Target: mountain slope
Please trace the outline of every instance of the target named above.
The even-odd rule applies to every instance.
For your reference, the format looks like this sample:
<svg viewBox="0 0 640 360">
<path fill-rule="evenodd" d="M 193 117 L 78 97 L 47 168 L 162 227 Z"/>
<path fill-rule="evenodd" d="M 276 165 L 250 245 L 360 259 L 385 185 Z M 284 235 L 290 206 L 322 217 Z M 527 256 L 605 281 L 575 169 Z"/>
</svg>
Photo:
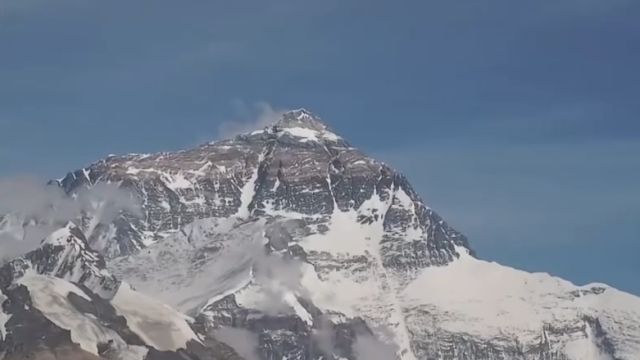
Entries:
<svg viewBox="0 0 640 360">
<path fill-rule="evenodd" d="M 89 248 L 106 258 L 106 270 L 93 271 L 91 257 L 75 249 L 68 264 L 50 271 L 56 276 L 83 285 L 108 298 L 114 294 L 95 290 L 95 281 L 118 284 L 121 278 L 141 292 L 194 318 L 192 326 L 205 339 L 215 339 L 231 329 L 243 329 L 249 356 L 261 359 L 449 359 L 453 360 L 498 359 L 540 360 L 640 359 L 640 299 L 601 284 L 578 286 L 546 274 L 532 274 L 477 259 L 465 238 L 425 205 L 402 174 L 358 151 L 305 109 L 287 112 L 276 124 L 247 134 L 176 153 L 112 156 L 68 175 L 57 183 L 70 195 L 105 182 L 130 190 L 142 203 L 142 215 L 123 212 L 113 222 L 101 223 L 99 214 L 87 212 L 77 222 Z"/>
<path fill-rule="evenodd" d="M 408 326 L 416 336 L 431 339 L 420 352 L 427 354 L 438 354 L 438 358 L 455 358 L 451 343 L 461 343 L 468 353 L 477 352 L 476 358 L 499 358 L 500 352 L 513 354 L 515 358 L 537 359 L 546 356 L 563 359 L 637 359 L 640 353 L 640 312 L 638 298 L 601 284 L 592 284 L 578 287 L 564 280 L 541 273 L 528 273 L 463 255 L 460 259 L 444 267 L 427 268 L 403 291 L 402 296 L 407 305 Z"/>
<path fill-rule="evenodd" d="M 70 223 L 44 240 L 41 247 L 4 265 L 0 269 L 0 359 L 121 359 L 125 360 L 180 359 L 206 360 L 232 358 L 219 356 L 205 345 L 206 339 L 196 334 L 184 315 L 159 302 L 132 290 L 128 284 L 120 282 L 106 271 L 102 257 L 86 247 L 86 240 L 80 230 Z"/>
</svg>

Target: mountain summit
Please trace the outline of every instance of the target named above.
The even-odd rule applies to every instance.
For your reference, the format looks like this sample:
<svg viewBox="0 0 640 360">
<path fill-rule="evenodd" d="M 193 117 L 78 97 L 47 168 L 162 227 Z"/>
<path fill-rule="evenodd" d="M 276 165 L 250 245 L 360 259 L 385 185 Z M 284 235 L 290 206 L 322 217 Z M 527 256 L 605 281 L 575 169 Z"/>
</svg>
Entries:
<svg viewBox="0 0 640 360">
<path fill-rule="evenodd" d="M 425 205 L 403 174 L 357 150 L 309 111 L 303 109 L 286 112 L 271 126 L 181 152 L 112 156 L 71 173 L 57 183 L 69 196 L 102 183 L 118 184 L 132 193 L 142 206 L 140 215 L 123 211 L 112 221 L 102 223 L 98 214 L 89 211 L 57 234 L 70 241 L 45 242 L 42 248 L 4 266 L 3 295 L 22 304 L 54 291 L 41 282 L 55 283 L 55 291 L 74 299 L 65 311 L 80 311 L 85 317 L 75 322 L 62 321 L 69 312 L 53 314 L 37 307 L 40 315 L 18 316 L 16 308 L 6 304 L 9 329 L 16 329 L 16 321 L 52 321 L 51 331 L 65 329 L 71 336 L 59 344 L 97 356 L 127 359 L 169 359 L 220 359 L 224 358 L 310 360 L 344 359 L 555 360 L 638 359 L 640 352 L 640 299 L 601 284 L 578 286 L 546 274 L 531 274 L 476 258 L 466 238 Z M 79 341 L 88 308 L 99 308 L 100 337 Z M 147 295 L 161 306 L 147 314 L 141 299 Z M 165 325 L 171 318 L 179 332 L 139 324 L 159 322 Z M 7 335 L 0 348 L 16 352 L 15 339 Z M 26 292 L 16 301 L 15 284 L 22 284 Z M 40 345 L 54 353 L 61 346 L 48 342 Z M 78 305 L 77 297 L 86 297 L 91 305 Z M 120 314 L 124 321 L 104 314 Z M 142 311 L 146 319 L 132 317 Z"/>
<path fill-rule="evenodd" d="M 305 109 L 301 107 L 301 109 L 294 110 L 283 113 L 282 117 L 275 123 L 275 126 L 283 128 L 305 128 L 317 131 L 325 131 L 329 130 L 328 126 L 316 115 Z"/>
</svg>

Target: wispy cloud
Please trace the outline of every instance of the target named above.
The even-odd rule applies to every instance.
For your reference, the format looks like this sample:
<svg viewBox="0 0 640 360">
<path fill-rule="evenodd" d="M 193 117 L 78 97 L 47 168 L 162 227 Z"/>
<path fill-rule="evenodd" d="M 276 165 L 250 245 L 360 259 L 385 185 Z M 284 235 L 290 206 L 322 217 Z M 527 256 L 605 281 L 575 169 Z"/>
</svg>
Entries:
<svg viewBox="0 0 640 360">
<path fill-rule="evenodd" d="M 233 137 L 237 135 L 260 129 L 272 125 L 279 120 L 282 115 L 288 110 L 275 108 L 266 102 L 259 102 L 252 105 L 248 105 L 241 101 L 236 101 L 234 106 L 237 114 L 234 119 L 222 122 L 219 127 L 217 134 L 219 139 L 225 139 Z"/>
<path fill-rule="evenodd" d="M 383 342 L 370 335 L 361 335 L 358 336 L 354 345 L 354 351 L 357 360 L 386 360 L 397 359 L 397 346 Z"/>
<path fill-rule="evenodd" d="M 273 315 L 288 313 L 295 313 L 290 305 L 285 302 L 285 298 L 291 294 L 306 297 L 305 291 L 302 285 L 303 271 L 303 263 L 296 259 L 288 257 L 278 253 L 267 254 L 263 247 L 258 248 L 253 251 L 253 269 L 255 281 L 260 287 L 264 297 L 261 303 L 261 309 L 268 314 Z"/>
<path fill-rule="evenodd" d="M 257 335 L 247 330 L 239 328 L 222 327 L 214 331 L 214 337 L 220 341 L 232 347 L 243 359 L 250 360 L 259 360 L 258 349 L 259 343 Z"/>
<path fill-rule="evenodd" d="M 18 256 L 37 247 L 40 241 L 56 228 L 64 225 L 68 222 L 79 220 L 86 211 L 97 217 L 97 223 L 111 223 L 123 210 L 137 215 L 140 208 L 136 199 L 128 192 L 113 185 L 107 184 L 98 184 L 90 188 L 80 190 L 72 197 L 64 193 L 58 186 L 50 185 L 45 185 L 30 177 L 0 179 L 0 257 L 6 259 Z"/>
<path fill-rule="evenodd" d="M 333 324 L 324 316 L 319 319 L 319 323 L 317 327 L 313 331 L 312 337 L 316 345 L 322 353 L 328 356 L 331 356 L 337 353 L 336 349 L 335 336 L 335 332 L 333 328 Z"/>
</svg>

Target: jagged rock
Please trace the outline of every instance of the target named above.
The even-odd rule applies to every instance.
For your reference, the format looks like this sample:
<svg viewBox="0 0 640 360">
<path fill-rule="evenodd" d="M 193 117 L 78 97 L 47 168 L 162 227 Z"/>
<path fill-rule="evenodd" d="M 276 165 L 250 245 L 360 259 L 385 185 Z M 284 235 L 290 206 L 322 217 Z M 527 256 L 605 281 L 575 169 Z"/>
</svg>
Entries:
<svg viewBox="0 0 640 360">
<path fill-rule="evenodd" d="M 154 360 L 158 359 L 175 360 L 200 360 L 241 359 L 227 346 L 209 338 L 206 345 L 192 331 L 184 318 L 166 305 L 159 304 L 133 291 L 109 274 L 101 256 L 88 249 L 85 238 L 81 231 L 71 223 L 45 239 L 39 248 L 7 263 L 0 268 L 0 359 L 73 359 Z M 180 345 L 174 345 L 174 349 L 168 349 L 164 339 L 176 341 L 176 337 L 192 337 Z"/>
</svg>

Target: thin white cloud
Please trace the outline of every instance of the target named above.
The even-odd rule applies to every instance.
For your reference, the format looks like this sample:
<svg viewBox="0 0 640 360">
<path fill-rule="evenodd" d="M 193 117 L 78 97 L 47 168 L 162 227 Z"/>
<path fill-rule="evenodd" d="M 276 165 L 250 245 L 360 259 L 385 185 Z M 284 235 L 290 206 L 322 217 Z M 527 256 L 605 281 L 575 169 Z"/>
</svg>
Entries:
<svg viewBox="0 0 640 360">
<path fill-rule="evenodd" d="M 84 212 L 90 212 L 96 216 L 97 223 L 110 223 L 122 210 L 136 215 L 140 208 L 136 199 L 128 192 L 113 185 L 105 184 L 98 184 L 92 187 L 78 191 L 74 197 L 68 196 L 59 187 L 52 185 L 46 186 L 30 177 L 0 179 L 0 259 L 9 259 L 20 255 L 37 247 L 41 240 L 57 228 L 64 225 L 68 222 L 79 220 Z"/>
<path fill-rule="evenodd" d="M 328 319 L 323 316 L 319 319 L 319 323 L 317 328 L 315 328 L 312 336 L 315 343 L 323 354 L 328 356 L 332 355 L 336 353 L 335 334 L 332 324 Z"/>
<path fill-rule="evenodd" d="M 222 327 L 215 330 L 213 335 L 218 340 L 228 345 L 234 349 L 238 355 L 247 360 L 259 360 L 258 349 L 259 343 L 258 336 L 245 329 L 226 327 Z"/>
<path fill-rule="evenodd" d="M 390 360 L 397 359 L 397 346 L 383 342 L 370 335 L 362 335 L 357 337 L 356 341 L 354 344 L 354 351 L 357 360 Z"/>
<path fill-rule="evenodd" d="M 250 106 L 239 100 L 235 105 L 237 115 L 235 119 L 223 122 L 219 127 L 217 134 L 218 139 L 226 139 L 231 138 L 239 134 L 247 133 L 256 130 L 272 125 L 280 119 L 287 110 L 283 109 L 277 109 L 265 102 L 259 102 Z"/>
<path fill-rule="evenodd" d="M 303 273 L 302 262 L 296 259 L 285 257 L 278 253 L 268 254 L 265 252 L 264 247 L 260 246 L 259 248 L 253 250 L 253 269 L 255 281 L 261 288 L 264 298 L 261 304 L 261 309 L 266 313 L 270 315 L 274 315 L 286 313 L 294 313 L 290 305 L 284 301 L 285 297 L 290 293 L 301 295 L 306 295 L 302 283 Z"/>
</svg>

